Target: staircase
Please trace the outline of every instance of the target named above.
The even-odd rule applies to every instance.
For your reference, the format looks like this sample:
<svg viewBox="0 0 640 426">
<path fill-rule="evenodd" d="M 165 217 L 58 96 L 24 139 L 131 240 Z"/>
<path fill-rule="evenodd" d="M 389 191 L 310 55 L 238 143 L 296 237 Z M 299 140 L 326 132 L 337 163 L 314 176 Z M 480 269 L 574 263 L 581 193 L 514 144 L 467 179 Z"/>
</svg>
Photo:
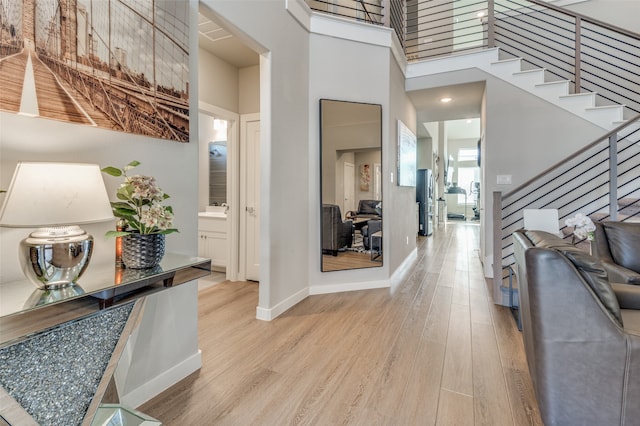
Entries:
<svg viewBox="0 0 640 426">
<path fill-rule="evenodd" d="M 481 67 L 485 71 L 574 114 L 579 116 L 609 131 L 619 125 L 624 119 L 624 105 L 612 105 L 596 106 L 596 92 L 570 93 L 571 82 L 567 80 L 546 81 L 547 71 L 542 68 L 527 69 L 523 71 L 523 58 L 515 58 L 491 62 L 488 67 Z"/>
<path fill-rule="evenodd" d="M 611 130 L 625 122 L 625 105 L 597 105 L 597 96 L 596 92 L 570 93 L 571 82 L 567 80 L 558 80 L 546 81 L 549 77 L 547 70 L 541 68 L 523 69 L 524 58 L 500 59 L 500 48 L 481 50 L 452 56 L 431 59 L 410 63 L 406 72 L 407 78 L 455 71 L 467 68 L 478 68 L 533 95 L 545 100 L 606 130 Z"/>
</svg>

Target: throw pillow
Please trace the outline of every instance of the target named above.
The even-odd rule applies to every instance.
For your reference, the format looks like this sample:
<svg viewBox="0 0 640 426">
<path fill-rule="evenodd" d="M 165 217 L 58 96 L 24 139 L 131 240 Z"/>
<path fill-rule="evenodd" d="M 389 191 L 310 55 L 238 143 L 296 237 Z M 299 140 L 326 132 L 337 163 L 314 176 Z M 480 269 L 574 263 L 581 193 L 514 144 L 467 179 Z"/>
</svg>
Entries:
<svg viewBox="0 0 640 426">
<path fill-rule="evenodd" d="M 608 280 L 607 274 L 602 265 L 597 259 L 574 247 L 571 248 L 559 249 L 565 256 L 577 269 L 585 281 L 593 291 L 607 310 L 613 317 L 620 327 L 624 327 L 618 300 Z"/>
<path fill-rule="evenodd" d="M 614 262 L 619 265 L 636 272 L 640 273 L 640 223 L 614 222 L 604 222 L 603 225 L 605 231 L 610 252 Z"/>
</svg>

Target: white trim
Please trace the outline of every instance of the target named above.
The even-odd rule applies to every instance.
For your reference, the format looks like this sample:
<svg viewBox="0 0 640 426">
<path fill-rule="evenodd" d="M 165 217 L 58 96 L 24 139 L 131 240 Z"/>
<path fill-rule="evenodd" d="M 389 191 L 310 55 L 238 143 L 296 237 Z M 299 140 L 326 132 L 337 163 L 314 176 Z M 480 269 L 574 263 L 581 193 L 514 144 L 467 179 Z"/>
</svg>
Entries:
<svg viewBox="0 0 640 426">
<path fill-rule="evenodd" d="M 416 246 L 412 251 L 395 270 L 391 276 L 390 281 L 392 284 L 392 288 L 395 284 L 395 286 L 402 281 L 402 279 L 406 274 L 411 272 L 411 265 L 417 258 L 418 250 Z"/>
<path fill-rule="evenodd" d="M 227 151 L 229 160 L 227 164 L 227 203 L 229 206 L 227 217 L 227 253 L 226 280 L 235 281 L 239 280 L 238 274 L 239 266 L 238 251 L 239 229 L 239 216 L 238 212 L 239 200 L 239 183 L 238 179 L 239 173 L 239 144 L 240 118 L 239 114 L 233 112 L 217 106 L 200 101 L 198 111 L 200 113 L 218 118 L 221 118 L 228 121 L 230 125 L 229 133 L 231 140 L 227 140 Z"/>
<path fill-rule="evenodd" d="M 393 30 L 382 26 L 368 24 L 350 19 L 327 15 L 313 14 L 311 17 L 311 24 L 310 33 L 316 34 L 349 40 L 368 44 L 381 46 L 390 48 L 392 45 L 392 38 Z"/>
<path fill-rule="evenodd" d="M 127 406 L 136 408 L 159 394 L 202 367 L 202 362 L 201 349 L 198 352 L 180 363 L 170 368 L 154 378 L 123 396 L 120 396 L 121 403 Z"/>
<path fill-rule="evenodd" d="M 484 69 L 482 64 L 486 64 L 485 67 L 494 62 L 498 61 L 498 48 L 490 48 L 472 52 L 460 53 L 445 57 L 425 60 L 408 64 L 406 68 L 406 79 L 449 72 L 475 68 Z"/>
<path fill-rule="evenodd" d="M 268 309 L 258 306 L 256 309 L 256 318 L 260 320 L 270 321 L 283 313 L 303 300 L 310 294 L 307 288 L 305 288 L 292 295 L 284 300 L 273 307 Z"/>
<path fill-rule="evenodd" d="M 285 7 L 288 12 L 293 16 L 295 20 L 299 22 L 302 27 L 309 32 L 311 26 L 310 22 L 312 14 L 312 12 L 310 8 L 304 0 L 285 0 Z"/>
<path fill-rule="evenodd" d="M 318 13 L 314 13 L 303 0 L 286 0 L 285 5 L 287 10 L 302 27 L 306 29 L 309 33 L 329 36 L 374 45 L 389 47 L 393 46 L 393 36 L 395 33 L 393 29 L 379 25 L 374 25 L 347 18 L 337 16 Z"/>
<path fill-rule="evenodd" d="M 260 209 L 259 213 L 260 227 L 260 275 L 258 307 L 271 306 L 271 290 L 270 286 L 271 272 L 270 230 L 271 216 L 271 180 L 272 170 L 271 147 L 272 142 L 271 137 L 271 113 L 272 109 L 271 102 L 271 52 L 260 55 L 260 157 Z"/>
</svg>

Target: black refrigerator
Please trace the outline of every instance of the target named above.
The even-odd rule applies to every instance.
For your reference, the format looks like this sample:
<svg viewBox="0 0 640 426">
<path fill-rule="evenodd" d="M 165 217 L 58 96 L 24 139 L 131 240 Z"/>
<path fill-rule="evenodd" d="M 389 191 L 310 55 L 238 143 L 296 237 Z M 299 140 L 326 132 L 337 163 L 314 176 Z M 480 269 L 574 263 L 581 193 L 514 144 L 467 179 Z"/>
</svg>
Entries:
<svg viewBox="0 0 640 426">
<path fill-rule="evenodd" d="M 417 169 L 416 196 L 416 201 L 418 205 L 419 225 L 418 234 L 424 236 L 432 235 L 433 231 L 434 198 L 434 188 L 433 175 L 431 169 Z"/>
</svg>

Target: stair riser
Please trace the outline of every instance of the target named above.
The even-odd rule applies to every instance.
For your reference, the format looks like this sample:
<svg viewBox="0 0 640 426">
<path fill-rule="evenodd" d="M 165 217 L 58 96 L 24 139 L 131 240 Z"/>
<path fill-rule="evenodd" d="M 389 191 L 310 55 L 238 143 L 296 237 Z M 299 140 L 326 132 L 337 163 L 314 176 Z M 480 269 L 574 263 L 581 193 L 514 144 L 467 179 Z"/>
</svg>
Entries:
<svg viewBox="0 0 640 426">
<path fill-rule="evenodd" d="M 534 87 L 534 92 L 539 96 L 545 99 L 553 102 L 559 98 L 559 97 L 567 95 L 569 92 L 569 84 L 570 83 L 566 82 L 559 83 L 538 85 Z"/>
</svg>

